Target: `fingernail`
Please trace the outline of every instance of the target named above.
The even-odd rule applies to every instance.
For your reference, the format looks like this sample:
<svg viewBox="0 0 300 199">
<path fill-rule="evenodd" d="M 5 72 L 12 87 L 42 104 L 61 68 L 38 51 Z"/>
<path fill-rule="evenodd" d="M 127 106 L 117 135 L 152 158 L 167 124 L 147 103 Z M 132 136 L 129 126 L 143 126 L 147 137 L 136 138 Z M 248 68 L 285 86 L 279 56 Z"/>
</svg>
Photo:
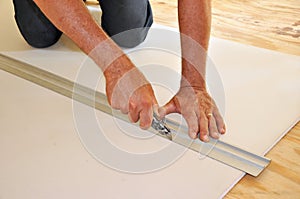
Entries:
<svg viewBox="0 0 300 199">
<path fill-rule="evenodd" d="M 197 136 L 197 133 L 195 132 L 191 134 L 191 135 L 194 140 Z"/>
<path fill-rule="evenodd" d="M 151 124 L 145 124 L 140 122 L 140 128 L 143 130 L 148 130 L 146 129 L 150 128 Z"/>
<path fill-rule="evenodd" d="M 221 131 L 221 133 L 225 133 L 225 128 L 222 128 Z"/>
<path fill-rule="evenodd" d="M 215 132 L 213 133 L 214 137 L 214 138 L 218 139 L 220 136 L 221 135 L 217 132 Z"/>
<path fill-rule="evenodd" d="M 209 138 L 208 135 L 205 135 L 203 138 L 204 142 L 209 142 Z"/>
</svg>

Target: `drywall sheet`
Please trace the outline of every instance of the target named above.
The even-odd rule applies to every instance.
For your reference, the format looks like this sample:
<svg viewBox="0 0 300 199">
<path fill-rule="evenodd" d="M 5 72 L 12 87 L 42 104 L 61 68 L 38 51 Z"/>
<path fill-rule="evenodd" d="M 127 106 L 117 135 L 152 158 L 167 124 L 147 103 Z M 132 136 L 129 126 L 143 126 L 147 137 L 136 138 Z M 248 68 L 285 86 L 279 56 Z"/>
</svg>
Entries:
<svg viewBox="0 0 300 199">
<path fill-rule="evenodd" d="M 151 172 L 136 174 L 119 171 L 99 162 L 96 155 L 88 152 L 78 136 L 79 123 L 85 125 L 86 132 L 93 132 L 89 121 L 85 115 L 77 122 L 76 116 L 93 110 L 75 103 L 67 98 L 0 70 L 0 96 L 0 155 L 1 159 L 0 176 L 0 198 L 199 198 L 220 198 L 243 176 L 243 172 L 239 171 L 209 158 L 199 158 L 199 154 L 189 150 L 172 161 Z M 209 55 L 211 61 L 208 68 L 208 80 L 211 91 L 224 113 L 228 128 L 228 133 L 220 139 L 232 144 L 261 155 L 270 149 L 299 118 L 300 114 L 300 58 L 219 39 L 212 38 Z M 0 31 L 0 49 L 2 53 L 60 75 L 71 80 L 80 82 L 88 86 L 94 86 L 92 81 L 83 82 L 80 78 L 83 73 L 89 75 L 90 79 L 97 79 L 97 90 L 104 90 L 101 72 L 69 39 L 63 36 L 58 44 L 46 49 L 34 49 L 26 44 L 16 29 L 11 2 L 3 1 L 0 4 L 0 23 L 2 27 Z M 136 64 L 154 84 L 160 103 L 166 102 L 177 89 L 180 58 L 176 55 L 178 47 L 178 35 L 171 29 L 157 25 L 149 34 L 146 42 L 134 49 L 125 50 Z M 110 142 L 121 149 L 133 153 L 153 153 L 170 146 L 170 142 L 156 136 L 152 136 L 135 128 L 115 120 L 111 117 L 97 111 L 93 112 L 101 131 Z M 119 161 L 119 166 L 128 160 L 114 154 L 102 145 L 99 139 L 99 144 L 110 158 Z M 162 162 L 166 157 L 157 155 L 153 162 Z M 169 45 L 173 51 L 169 52 Z"/>
</svg>

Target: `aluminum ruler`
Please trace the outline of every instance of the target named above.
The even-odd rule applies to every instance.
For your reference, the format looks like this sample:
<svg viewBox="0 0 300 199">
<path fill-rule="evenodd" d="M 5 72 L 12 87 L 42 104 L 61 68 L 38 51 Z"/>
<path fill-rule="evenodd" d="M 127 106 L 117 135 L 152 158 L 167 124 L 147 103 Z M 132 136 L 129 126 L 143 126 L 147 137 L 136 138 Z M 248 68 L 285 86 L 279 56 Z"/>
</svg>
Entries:
<svg viewBox="0 0 300 199">
<path fill-rule="evenodd" d="M 167 135 L 158 132 L 159 129 L 155 128 L 150 128 L 149 131 L 166 138 L 174 142 L 197 152 L 201 151 L 207 156 L 225 164 L 240 170 L 253 176 L 258 176 L 270 162 L 270 159 L 252 153 L 219 140 L 210 139 L 210 142 L 206 143 L 202 142 L 198 139 L 191 142 L 191 140 L 187 134 L 187 126 L 183 127 L 177 122 L 166 118 L 164 125 L 169 129 L 171 133 Z M 95 108 L 112 116 L 112 110 L 107 101 L 106 96 L 102 93 L 96 91 L 49 72 L 7 56 L 0 53 L 0 69 L 27 80 L 58 93 L 82 103 Z M 122 120 L 129 122 L 127 115 L 114 111 L 114 116 Z"/>
</svg>

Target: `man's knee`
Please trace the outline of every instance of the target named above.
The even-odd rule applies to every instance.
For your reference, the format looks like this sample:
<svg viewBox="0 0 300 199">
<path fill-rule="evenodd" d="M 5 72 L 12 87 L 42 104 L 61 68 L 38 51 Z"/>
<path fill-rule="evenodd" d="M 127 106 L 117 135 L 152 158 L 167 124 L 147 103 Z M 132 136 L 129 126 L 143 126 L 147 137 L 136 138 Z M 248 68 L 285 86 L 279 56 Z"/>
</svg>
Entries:
<svg viewBox="0 0 300 199">
<path fill-rule="evenodd" d="M 127 48 L 132 48 L 142 43 L 145 39 L 147 35 L 149 28 L 138 28 L 130 30 L 129 30 L 116 34 L 110 37 L 119 45 L 119 46 Z"/>
<path fill-rule="evenodd" d="M 56 29 L 50 28 L 46 29 L 45 27 L 41 28 L 42 29 L 29 30 L 29 27 L 25 27 L 23 28 L 19 28 L 21 33 L 22 33 L 23 37 L 30 46 L 37 48 L 45 48 L 51 46 L 56 43 L 59 39 L 62 33 Z"/>
<path fill-rule="evenodd" d="M 150 26 L 152 25 L 153 21 L 151 6 L 147 0 L 125 0 L 121 1 L 122 3 L 118 0 L 101 0 L 100 4 L 103 11 L 102 20 L 102 26 L 109 36 L 111 36 L 114 41 L 121 46 L 126 47 L 132 47 L 136 46 L 145 40 Z"/>
<path fill-rule="evenodd" d="M 60 37 L 62 32 L 57 29 L 46 17 L 39 9 L 32 0 L 14 0 L 15 18 L 17 24 L 20 31 L 22 35 L 29 45 L 38 48 L 42 48 L 50 46 L 57 42 Z"/>
</svg>

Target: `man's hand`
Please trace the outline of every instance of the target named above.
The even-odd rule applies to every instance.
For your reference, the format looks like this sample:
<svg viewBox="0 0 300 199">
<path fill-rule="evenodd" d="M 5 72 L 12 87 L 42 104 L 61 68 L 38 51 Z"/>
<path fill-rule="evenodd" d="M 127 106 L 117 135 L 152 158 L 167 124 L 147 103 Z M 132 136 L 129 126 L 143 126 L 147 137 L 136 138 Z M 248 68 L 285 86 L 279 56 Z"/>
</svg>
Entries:
<svg viewBox="0 0 300 199">
<path fill-rule="evenodd" d="M 181 87 L 177 94 L 169 101 L 166 105 L 159 109 L 159 116 L 162 117 L 170 113 L 177 113 L 182 114 L 186 121 L 187 122 L 189 131 L 188 132 L 190 137 L 194 139 L 199 135 L 200 139 L 205 142 L 209 141 L 208 135 L 214 138 L 219 138 L 219 133 L 224 135 L 225 131 L 225 124 L 221 115 L 215 103 L 207 92 L 206 90 L 192 87 Z"/>
<path fill-rule="evenodd" d="M 219 133 L 224 134 L 225 132 L 225 125 L 223 120 L 216 105 L 207 92 L 205 87 L 206 61 L 211 25 L 211 0 L 205 0 L 201 1 L 197 0 L 178 0 L 178 7 L 181 44 L 182 60 L 182 76 L 181 87 L 178 93 L 164 107 L 160 109 L 160 117 L 164 116 L 169 113 L 181 113 L 187 122 L 189 129 L 189 133 L 190 137 L 195 139 L 199 133 L 200 140 L 207 142 L 209 140 L 208 134 L 209 135 L 214 138 L 219 138 Z"/>
<path fill-rule="evenodd" d="M 131 62 L 126 56 L 125 56 L 114 62 L 112 66 L 108 67 L 104 73 L 106 78 L 106 91 L 109 103 L 113 108 L 121 111 L 122 113 L 127 114 L 130 120 L 135 123 L 140 119 L 140 127 L 143 129 L 148 129 L 151 125 L 153 117 L 153 111 L 158 112 L 158 108 L 157 101 L 154 94 L 153 90 L 150 84 L 143 75 Z"/>
</svg>

